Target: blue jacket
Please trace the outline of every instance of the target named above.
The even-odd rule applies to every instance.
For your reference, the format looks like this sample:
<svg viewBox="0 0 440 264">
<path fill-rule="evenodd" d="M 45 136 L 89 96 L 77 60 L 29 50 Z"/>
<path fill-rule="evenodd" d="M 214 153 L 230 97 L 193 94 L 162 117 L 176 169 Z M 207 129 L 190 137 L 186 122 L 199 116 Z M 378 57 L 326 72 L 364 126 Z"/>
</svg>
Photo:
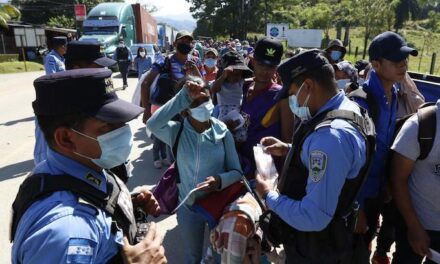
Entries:
<svg viewBox="0 0 440 264">
<path fill-rule="evenodd" d="M 392 88 L 392 104 L 388 103 L 381 81 L 374 70 L 370 73 L 370 78 L 364 83 L 364 90 L 368 91 L 369 95 L 373 97 L 374 102 L 377 107 L 377 117 L 375 121 L 376 139 L 376 150 L 372 158 L 372 161 L 369 173 L 365 182 L 362 187 L 358 197 L 358 201 L 363 208 L 366 198 L 374 198 L 378 196 L 383 189 L 387 171 L 387 163 L 391 146 L 393 142 L 397 111 L 397 91 L 395 87 Z M 354 97 L 355 101 L 364 108 L 368 110 L 370 116 L 372 115 L 372 111 L 365 100 L 360 98 Z"/>
<path fill-rule="evenodd" d="M 206 177 L 219 175 L 222 183 L 221 190 L 241 179 L 241 169 L 237 153 L 235 147 L 234 139 L 224 123 L 215 118 L 211 118 L 211 127 L 202 133 L 197 133 L 187 119 L 184 120 L 184 127 L 180 137 L 177 153 L 177 160 L 181 183 L 179 185 L 179 200 L 183 199 L 197 184 L 203 182 Z M 178 94 L 154 113 L 147 123 L 148 129 L 159 139 L 172 147 L 176 139 L 181 123 L 182 122 L 170 121 L 174 116 L 189 108 L 192 100 L 189 96 L 186 88 L 183 88 Z"/>
<path fill-rule="evenodd" d="M 50 196 L 33 203 L 27 210 L 19 222 L 12 247 L 12 263 L 105 263 L 115 255 L 123 244 L 123 234 L 118 230 L 114 235 L 111 231 L 112 219 L 105 211 L 80 202 L 75 194 L 69 191 L 53 192 Z M 34 169 L 33 173 L 48 173 L 53 175 L 68 174 L 84 181 L 100 191 L 107 191 L 105 171 L 97 172 L 50 149 L 47 152 L 47 160 L 43 161 Z M 89 173 L 101 181 L 98 186 L 85 178 Z"/>
<path fill-rule="evenodd" d="M 358 176 L 360 170 L 364 165 L 366 161 L 366 147 L 364 137 L 351 125 L 347 121 L 338 119 L 333 121 L 328 125 L 321 127 L 307 137 L 301 149 L 301 159 L 303 164 L 309 171 L 309 176 L 306 187 L 306 194 L 302 200 L 294 200 L 289 198 L 274 191 L 270 191 L 266 198 L 266 205 L 291 226 L 300 231 L 320 231 L 328 225 L 333 217 L 337 206 L 339 196 L 346 179 L 352 179 Z M 340 109 L 353 111 L 360 115 L 359 107 L 341 92 L 332 98 L 319 110 L 317 114 L 329 110 Z M 317 161 L 321 164 L 319 173 L 309 165 Z"/>
</svg>

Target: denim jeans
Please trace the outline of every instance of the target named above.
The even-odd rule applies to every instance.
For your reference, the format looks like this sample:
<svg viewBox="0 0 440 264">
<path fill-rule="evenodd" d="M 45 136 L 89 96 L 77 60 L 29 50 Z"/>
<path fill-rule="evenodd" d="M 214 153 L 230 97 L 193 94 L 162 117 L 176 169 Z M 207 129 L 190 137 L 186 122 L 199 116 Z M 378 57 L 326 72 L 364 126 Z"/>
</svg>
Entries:
<svg viewBox="0 0 440 264">
<path fill-rule="evenodd" d="M 167 157 L 167 145 L 159 139 L 153 135 L 151 135 L 151 137 L 153 141 L 153 160 L 155 161 L 168 158 Z"/>
<path fill-rule="evenodd" d="M 190 209 L 183 205 L 177 212 L 177 221 L 180 234 L 180 238 L 182 239 L 182 248 L 185 250 L 184 259 L 181 263 L 188 264 L 197 264 L 201 262 L 203 254 L 204 238 L 206 223 L 205 219 L 199 214 L 190 210 Z"/>
</svg>

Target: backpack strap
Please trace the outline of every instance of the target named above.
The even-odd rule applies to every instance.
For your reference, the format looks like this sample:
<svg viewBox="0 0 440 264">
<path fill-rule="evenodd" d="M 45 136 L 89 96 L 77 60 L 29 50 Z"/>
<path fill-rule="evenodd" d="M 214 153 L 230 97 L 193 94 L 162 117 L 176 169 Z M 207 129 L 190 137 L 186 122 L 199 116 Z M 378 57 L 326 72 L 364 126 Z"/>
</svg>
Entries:
<svg viewBox="0 0 440 264">
<path fill-rule="evenodd" d="M 433 146 L 435 138 L 436 132 L 436 114 L 437 108 L 434 103 L 423 104 L 418 110 L 417 113 L 419 125 L 418 136 L 418 140 L 420 147 L 420 154 L 418 158 L 420 160 L 424 160 L 429 154 Z"/>
<path fill-rule="evenodd" d="M 364 84 L 360 87 L 347 95 L 348 98 L 352 100 L 355 98 L 359 98 L 365 101 L 367 104 L 369 108 L 370 117 L 371 117 L 376 125 L 377 122 L 379 113 L 379 109 L 377 104 L 373 97 L 370 94 L 366 88 L 366 84 Z"/>
<path fill-rule="evenodd" d="M 180 137 L 183 130 L 185 120 L 182 120 L 180 127 L 178 132 L 174 143 L 172 149 L 172 154 L 173 152 L 175 163 L 174 161 L 174 166 L 177 172 L 178 172 L 178 168 L 177 159 L 177 153 Z M 179 173 L 177 173 L 177 183 L 180 183 L 180 177 Z"/>
<path fill-rule="evenodd" d="M 36 201 L 44 198 L 50 195 L 54 192 L 61 191 L 71 191 L 73 192 L 88 202 L 97 207 L 106 208 L 106 204 L 105 200 L 108 195 L 79 179 L 66 174 L 57 175 L 53 175 L 46 173 L 38 173 L 40 174 L 35 174 L 25 179 L 25 181 L 21 184 L 17 195 L 12 206 L 13 211 L 10 236 L 10 241 L 13 241 L 19 221 L 29 207 Z M 110 211 L 114 212 L 114 208 Z"/>
</svg>

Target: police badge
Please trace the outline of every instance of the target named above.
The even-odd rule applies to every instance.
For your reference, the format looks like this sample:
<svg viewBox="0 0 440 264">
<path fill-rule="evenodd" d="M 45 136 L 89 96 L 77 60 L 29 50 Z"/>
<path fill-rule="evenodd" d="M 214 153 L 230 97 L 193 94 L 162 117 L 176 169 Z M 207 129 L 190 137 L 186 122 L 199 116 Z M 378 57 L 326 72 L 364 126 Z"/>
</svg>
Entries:
<svg viewBox="0 0 440 264">
<path fill-rule="evenodd" d="M 327 165 L 327 156 L 324 152 L 320 151 L 313 151 L 310 153 L 309 160 L 309 175 L 312 181 L 315 182 L 319 182 L 325 174 Z"/>
</svg>

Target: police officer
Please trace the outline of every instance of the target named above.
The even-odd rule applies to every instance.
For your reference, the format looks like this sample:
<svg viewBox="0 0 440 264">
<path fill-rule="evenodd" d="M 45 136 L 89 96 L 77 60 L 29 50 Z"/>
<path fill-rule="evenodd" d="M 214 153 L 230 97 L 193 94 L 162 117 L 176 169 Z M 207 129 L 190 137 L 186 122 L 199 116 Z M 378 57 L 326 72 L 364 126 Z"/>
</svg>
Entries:
<svg viewBox="0 0 440 264">
<path fill-rule="evenodd" d="M 65 71 L 65 63 L 64 65 L 65 60 L 63 56 L 66 53 L 67 39 L 66 37 L 54 37 L 52 40 L 53 49 L 46 55 L 44 65 L 46 74 L 48 74 L 58 72 Z"/>
<path fill-rule="evenodd" d="M 342 91 L 337 90 L 333 67 L 319 50 L 315 49 L 298 54 L 279 66 L 278 71 L 284 85 L 277 98 L 288 98 L 290 109 L 302 121 L 296 132 L 291 146 L 273 137 L 266 137 L 261 140 L 266 152 L 276 156 L 283 156 L 288 154 L 283 172 L 280 178 L 277 192 L 273 190 L 268 175 L 257 175 L 256 191 L 264 200 L 271 214 L 268 223 L 271 227 L 272 233 L 268 233 L 268 237 L 283 243 L 287 258 L 286 263 L 338 263 L 345 252 L 351 234 L 345 217 L 351 213 L 356 194 L 364 178 L 371 144 L 374 144 L 371 128 L 371 123 L 358 106 L 347 98 Z M 274 232 L 282 235 L 274 239 Z"/>
<path fill-rule="evenodd" d="M 116 60 L 118 64 L 119 70 L 123 80 L 123 89 L 127 88 L 128 86 L 127 82 L 128 72 L 128 68 L 133 59 L 131 51 L 127 48 L 123 39 L 120 39 L 119 44 L 115 51 L 113 55 L 113 60 Z"/>
<path fill-rule="evenodd" d="M 65 69 L 68 70 L 82 68 L 100 68 L 109 67 L 117 63 L 115 61 L 106 57 L 101 51 L 101 45 L 98 41 L 90 40 L 84 41 L 71 41 L 67 46 L 67 51 L 65 54 Z M 36 142 L 34 148 L 34 161 L 35 165 L 46 159 L 47 148 L 47 144 L 42 132 L 39 127 L 38 122 L 35 122 L 35 136 Z"/>
<path fill-rule="evenodd" d="M 101 43 L 96 40 L 88 40 L 78 41 L 74 40 L 74 41 L 69 42 L 65 56 L 65 64 L 67 70 L 83 68 L 99 68 L 110 67 L 116 64 L 116 61 L 105 56 L 102 51 L 102 47 Z"/>
<path fill-rule="evenodd" d="M 39 123 L 49 145 L 47 160 L 35 167 L 32 174 L 22 184 L 13 205 L 13 219 L 11 232 L 12 250 L 12 263 L 123 263 L 166 263 L 161 236 L 156 233 L 155 225 L 152 223 L 147 234 L 140 236 L 134 235 L 138 231 L 132 211 L 141 209 L 156 216 L 159 212 L 159 205 L 145 187 L 138 187 L 132 201 L 126 185 L 111 173 L 105 170 L 122 163 L 128 158 L 132 144 L 132 134 L 127 122 L 137 117 L 144 109 L 118 98 L 110 78 L 112 72 L 107 69 L 79 69 L 44 76 L 35 80 L 36 99 L 32 104 Z M 139 243 L 135 244 L 136 238 Z"/>
</svg>

